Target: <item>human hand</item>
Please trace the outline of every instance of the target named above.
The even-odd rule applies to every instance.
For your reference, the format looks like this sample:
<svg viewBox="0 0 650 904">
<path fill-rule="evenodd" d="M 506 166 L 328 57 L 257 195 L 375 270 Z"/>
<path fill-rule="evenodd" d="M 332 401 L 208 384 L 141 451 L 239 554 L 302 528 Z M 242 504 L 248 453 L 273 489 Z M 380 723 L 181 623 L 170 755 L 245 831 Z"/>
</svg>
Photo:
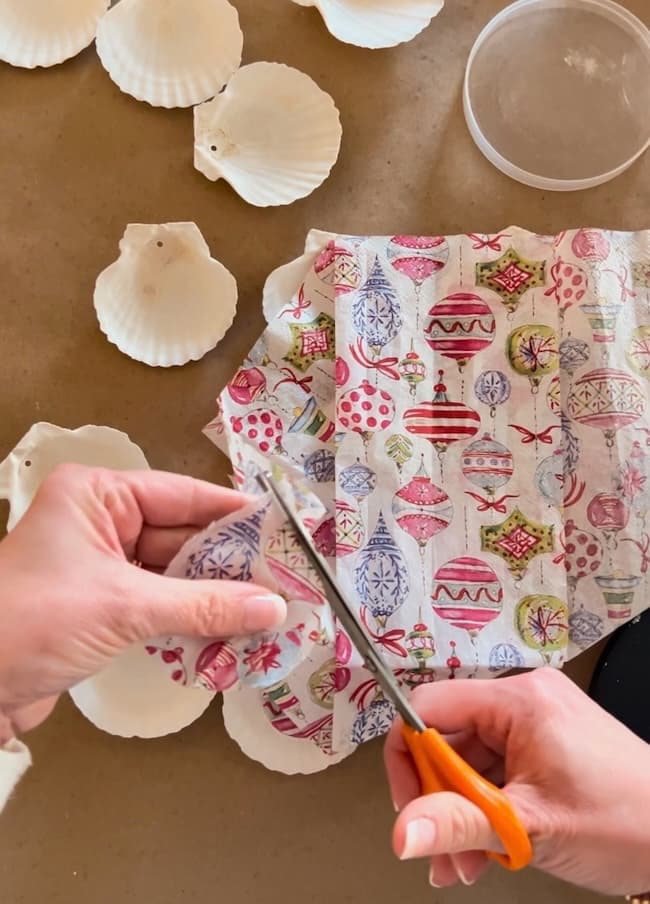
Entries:
<svg viewBox="0 0 650 904">
<path fill-rule="evenodd" d="M 492 681 L 450 681 L 421 688 L 413 694 L 413 705 L 427 724 L 435 726 L 472 766 L 505 791 L 533 841 L 535 866 L 551 875 L 606 894 L 632 894 L 650 886 L 650 747 L 588 698 L 581 690 L 559 671 L 544 669 L 524 675 Z M 420 797 L 418 780 L 397 724 L 387 739 L 385 757 L 393 799 L 399 812 L 393 835 L 394 850 L 401 859 L 427 857 L 431 864 L 430 882 L 437 887 L 474 883 L 490 864 L 483 851 L 500 849 L 486 817 L 474 804 L 451 792 Z"/>
<path fill-rule="evenodd" d="M 33 728 L 49 715 L 59 694 L 106 666 L 110 660 L 131 644 L 165 634 L 218 637 L 246 634 L 277 626 L 287 617 L 283 599 L 252 583 L 220 581 L 191 581 L 164 577 L 161 573 L 191 534 L 247 503 L 243 494 L 185 477 L 155 471 L 115 472 L 65 464 L 44 481 L 30 509 L 0 545 L 0 746 L 16 734 Z"/>
</svg>

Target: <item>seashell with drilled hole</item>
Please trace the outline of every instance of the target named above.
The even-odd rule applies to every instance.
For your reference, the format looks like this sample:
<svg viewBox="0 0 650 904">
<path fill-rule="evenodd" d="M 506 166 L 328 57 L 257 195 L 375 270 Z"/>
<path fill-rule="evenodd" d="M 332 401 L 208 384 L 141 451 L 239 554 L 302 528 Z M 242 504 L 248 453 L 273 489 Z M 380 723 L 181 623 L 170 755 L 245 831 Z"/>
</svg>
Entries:
<svg viewBox="0 0 650 904">
<path fill-rule="evenodd" d="M 236 310 L 238 292 L 235 278 L 221 263 L 211 257 L 209 248 L 195 223 L 171 223 L 160 225 L 129 224 L 121 241 L 119 258 L 99 275 L 95 286 L 94 302 L 101 330 L 125 355 L 151 366 L 170 367 L 198 360 L 217 345 L 232 324 Z"/>
<path fill-rule="evenodd" d="M 112 79 L 122 91 L 154 106 L 167 107 L 186 107 L 202 102 L 219 93 L 241 62 L 243 40 L 237 10 L 226 0 L 121 0 L 102 19 L 97 31 L 97 50 L 102 63 Z"/>
<path fill-rule="evenodd" d="M 46 422 L 41 422 L 33 425 L 0 465 L 0 497 L 8 500 L 10 504 L 10 514 L 6 529 L 11 530 L 25 513 L 44 479 L 60 464 L 72 463 L 117 470 L 148 469 L 149 465 L 142 451 L 125 433 L 106 426 L 86 425 L 73 430 L 66 429 Z"/>
<path fill-rule="evenodd" d="M 288 204 L 311 193 L 325 181 L 338 157 L 342 132 L 338 111 L 332 99 L 307 75 L 284 64 L 261 62 L 242 67 L 235 73 L 222 94 L 195 108 L 195 167 L 212 181 L 224 179 L 249 203 L 260 207 Z"/>
<path fill-rule="evenodd" d="M 17 67 L 29 68 L 53 66 L 75 56 L 93 42 L 99 21 L 110 5 L 111 0 L 22 0 L 0 0 L 0 59 Z"/>
<path fill-rule="evenodd" d="M 298 5 L 306 7 L 315 6 L 321 14 L 330 33 L 340 41 L 366 48 L 375 49 L 390 47 L 410 41 L 426 28 L 443 7 L 445 0 L 292 0 Z"/>
</svg>

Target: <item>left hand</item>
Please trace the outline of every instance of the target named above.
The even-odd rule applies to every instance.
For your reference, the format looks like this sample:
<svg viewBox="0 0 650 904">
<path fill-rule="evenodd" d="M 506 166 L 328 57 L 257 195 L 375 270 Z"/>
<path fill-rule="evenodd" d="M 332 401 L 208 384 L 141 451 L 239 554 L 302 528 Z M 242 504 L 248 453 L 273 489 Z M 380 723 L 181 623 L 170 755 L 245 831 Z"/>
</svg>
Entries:
<svg viewBox="0 0 650 904">
<path fill-rule="evenodd" d="M 129 645 L 165 634 L 218 637 L 252 633 L 282 624 L 287 614 L 283 599 L 252 583 L 172 579 L 160 575 L 187 539 L 201 528 L 243 506 L 249 499 L 240 493 L 186 477 L 159 472 L 117 472 L 65 464 L 44 481 L 30 509 L 6 539 L 0 543 L 0 746 L 17 734 L 33 728 L 49 715 L 61 693 L 98 671 Z"/>
</svg>

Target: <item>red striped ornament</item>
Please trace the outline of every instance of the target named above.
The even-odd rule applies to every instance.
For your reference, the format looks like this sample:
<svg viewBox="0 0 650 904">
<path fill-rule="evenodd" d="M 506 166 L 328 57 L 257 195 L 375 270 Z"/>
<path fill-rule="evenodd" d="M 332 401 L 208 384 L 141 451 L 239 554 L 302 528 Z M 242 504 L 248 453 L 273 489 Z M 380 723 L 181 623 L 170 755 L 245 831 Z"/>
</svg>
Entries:
<svg viewBox="0 0 650 904">
<path fill-rule="evenodd" d="M 429 310 L 427 324 L 424 331 L 428 345 L 443 356 L 456 361 L 461 371 L 471 358 L 493 342 L 495 331 L 495 320 L 489 305 L 477 294 L 465 292 L 458 292 L 446 296 Z"/>
<path fill-rule="evenodd" d="M 444 372 L 439 370 L 439 381 L 434 387 L 434 399 L 430 402 L 424 402 L 406 411 L 403 417 L 405 428 L 408 433 L 428 440 L 441 454 L 454 442 L 473 437 L 480 428 L 480 415 L 462 402 L 449 402 L 446 387 L 442 380 Z"/>
<path fill-rule="evenodd" d="M 434 612 L 454 627 L 468 631 L 473 640 L 480 630 L 496 618 L 501 613 L 503 605 L 503 589 L 498 577 L 491 567 L 481 560 L 470 556 L 463 556 L 451 560 L 439 568 L 434 575 L 432 598 Z"/>
</svg>

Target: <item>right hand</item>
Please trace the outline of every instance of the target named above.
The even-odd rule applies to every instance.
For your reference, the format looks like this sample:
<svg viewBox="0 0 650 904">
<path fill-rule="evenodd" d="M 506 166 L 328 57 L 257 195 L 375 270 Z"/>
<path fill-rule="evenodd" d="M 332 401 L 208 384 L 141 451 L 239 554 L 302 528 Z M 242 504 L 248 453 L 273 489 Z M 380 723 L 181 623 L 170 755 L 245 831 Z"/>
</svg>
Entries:
<svg viewBox="0 0 650 904">
<path fill-rule="evenodd" d="M 590 889 L 612 895 L 638 894 L 650 888 L 650 747 L 593 702 L 564 675 L 548 668 L 524 675 L 492 681 L 447 681 L 418 689 L 411 700 L 426 724 L 435 726 L 470 764 L 505 791 L 530 835 L 534 849 L 534 865 L 549 874 Z M 399 812 L 393 836 L 394 851 L 402 860 L 423 857 L 431 860 L 431 885 L 473 884 L 490 864 L 483 851 L 500 848 L 485 816 L 475 805 L 459 795 L 443 792 L 421 798 L 418 778 L 396 724 L 388 738 L 385 757 L 393 798 Z M 638 688 L 645 697 L 650 689 Z"/>
</svg>

